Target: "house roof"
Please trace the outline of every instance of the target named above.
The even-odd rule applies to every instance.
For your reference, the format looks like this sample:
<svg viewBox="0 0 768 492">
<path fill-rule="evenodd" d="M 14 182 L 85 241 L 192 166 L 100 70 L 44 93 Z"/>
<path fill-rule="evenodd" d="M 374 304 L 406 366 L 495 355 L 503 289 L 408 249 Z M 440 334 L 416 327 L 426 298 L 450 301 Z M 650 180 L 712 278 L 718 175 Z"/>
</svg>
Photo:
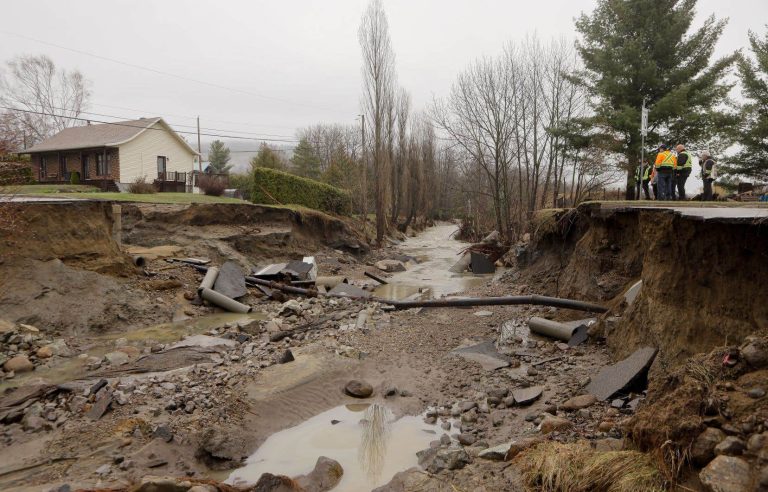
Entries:
<svg viewBox="0 0 768 492">
<path fill-rule="evenodd" d="M 72 150 L 99 147 L 115 147 L 130 141 L 154 125 L 158 123 L 177 138 L 192 154 L 198 153 L 182 138 L 160 117 L 153 118 L 141 118 L 137 120 L 132 120 L 97 124 L 67 128 L 47 139 L 23 151 L 23 153 L 36 153 L 53 151 Z"/>
</svg>

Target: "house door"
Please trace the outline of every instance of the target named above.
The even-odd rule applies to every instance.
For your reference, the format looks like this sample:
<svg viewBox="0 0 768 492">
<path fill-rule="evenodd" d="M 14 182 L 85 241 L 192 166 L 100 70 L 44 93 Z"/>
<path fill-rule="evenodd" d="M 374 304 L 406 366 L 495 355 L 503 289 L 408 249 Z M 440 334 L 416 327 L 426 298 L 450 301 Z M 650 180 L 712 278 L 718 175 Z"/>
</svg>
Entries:
<svg viewBox="0 0 768 492">
<path fill-rule="evenodd" d="M 157 166 L 158 178 L 160 178 L 164 180 L 166 172 L 166 168 L 167 158 L 164 156 L 157 156 Z"/>
</svg>

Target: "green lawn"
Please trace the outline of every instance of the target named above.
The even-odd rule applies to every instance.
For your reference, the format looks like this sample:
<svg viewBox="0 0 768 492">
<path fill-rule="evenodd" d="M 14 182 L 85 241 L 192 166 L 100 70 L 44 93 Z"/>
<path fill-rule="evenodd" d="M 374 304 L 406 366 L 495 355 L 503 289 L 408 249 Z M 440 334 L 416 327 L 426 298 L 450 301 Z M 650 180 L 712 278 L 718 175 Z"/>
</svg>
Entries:
<svg viewBox="0 0 768 492">
<path fill-rule="evenodd" d="M 0 193 L 21 194 L 25 195 L 36 194 L 73 193 L 81 193 L 98 192 L 98 188 L 93 186 L 87 185 L 55 184 L 36 184 L 32 185 L 24 185 L 0 187 Z"/>
<path fill-rule="evenodd" d="M 171 193 L 137 194 L 113 192 L 90 192 L 86 193 L 60 193 L 59 196 L 99 200 L 150 203 L 178 204 L 201 203 L 232 203 L 243 204 L 250 203 L 243 200 L 233 198 L 210 196 L 201 194 L 185 193 Z"/>
</svg>

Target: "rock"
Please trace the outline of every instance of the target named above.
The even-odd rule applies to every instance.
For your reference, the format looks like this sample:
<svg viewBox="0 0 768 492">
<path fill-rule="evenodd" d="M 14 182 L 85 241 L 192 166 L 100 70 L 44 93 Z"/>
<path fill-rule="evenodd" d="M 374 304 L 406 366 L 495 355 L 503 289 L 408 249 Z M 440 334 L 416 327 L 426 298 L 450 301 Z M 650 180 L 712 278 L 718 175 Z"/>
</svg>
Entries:
<svg viewBox="0 0 768 492">
<path fill-rule="evenodd" d="M 111 365 L 115 366 L 127 364 L 129 360 L 129 356 L 124 352 L 120 351 L 108 352 L 104 357 L 107 362 Z"/>
<path fill-rule="evenodd" d="M 164 424 L 160 424 L 154 429 L 152 433 L 152 437 L 160 439 L 166 442 L 170 442 L 173 438 L 173 434 L 169 426 Z"/>
<path fill-rule="evenodd" d="M 691 459 L 696 466 L 703 467 L 715 457 L 715 447 L 726 438 L 725 433 L 719 429 L 711 427 L 707 427 L 694 441 L 691 447 Z"/>
<path fill-rule="evenodd" d="M 593 442 L 594 449 L 599 452 L 604 452 L 621 451 L 624 447 L 624 443 L 623 439 L 609 438 L 599 439 Z"/>
<path fill-rule="evenodd" d="M 278 364 L 282 364 L 294 361 L 295 359 L 291 351 L 292 350 L 286 350 L 279 356 L 278 360 Z"/>
<path fill-rule="evenodd" d="M 390 273 L 401 272 L 406 271 L 406 267 L 404 263 L 400 261 L 396 260 L 388 259 L 377 261 L 374 265 L 377 269 Z"/>
<path fill-rule="evenodd" d="M 34 367 L 31 361 L 24 355 L 19 354 L 9 359 L 4 363 L 3 368 L 5 372 L 23 373 L 32 371 Z"/>
<path fill-rule="evenodd" d="M 490 311 L 485 310 L 481 310 L 474 313 L 472 313 L 476 316 L 481 317 L 485 317 L 492 316 L 494 313 Z"/>
<path fill-rule="evenodd" d="M 562 431 L 568 429 L 572 427 L 572 423 L 567 419 L 560 417 L 547 414 L 541 422 L 540 427 L 540 431 L 544 434 L 548 434 L 552 432 L 558 431 Z"/>
<path fill-rule="evenodd" d="M 743 440 L 733 436 L 728 436 L 718 444 L 715 447 L 714 451 L 716 455 L 722 455 L 733 456 L 742 454 L 746 447 L 746 445 Z"/>
<path fill-rule="evenodd" d="M 742 356 L 749 365 L 756 369 L 759 369 L 768 366 L 768 344 L 762 339 L 754 337 L 749 337 L 746 344 L 740 350 Z"/>
<path fill-rule="evenodd" d="M 292 299 L 282 304 L 282 306 L 278 314 L 281 316 L 299 315 L 302 313 L 303 309 L 300 303 L 296 299 Z"/>
<path fill-rule="evenodd" d="M 612 430 L 614 426 L 614 423 L 610 421 L 602 421 L 598 426 L 598 430 L 601 432 L 608 432 Z"/>
<path fill-rule="evenodd" d="M 494 427 L 498 427 L 502 425 L 504 420 L 505 414 L 501 411 L 495 411 L 490 414 L 491 422 Z"/>
<path fill-rule="evenodd" d="M 480 452 L 478 456 L 480 458 L 493 461 L 501 461 L 505 460 L 507 454 L 511 447 L 513 443 L 507 443 L 488 448 Z"/>
<path fill-rule="evenodd" d="M 467 412 L 466 412 L 461 415 L 461 422 L 465 424 L 472 424 L 477 422 L 478 417 L 477 413 L 474 409 Z"/>
<path fill-rule="evenodd" d="M 747 450 L 751 453 L 756 454 L 765 447 L 768 442 L 768 433 L 765 432 L 760 434 L 755 434 L 750 437 L 747 442 Z"/>
<path fill-rule="evenodd" d="M 463 433 L 459 434 L 457 439 L 459 443 L 465 446 L 470 446 L 476 442 L 476 438 L 474 435 L 467 433 Z"/>
<path fill-rule="evenodd" d="M 45 347 L 41 347 L 36 350 L 36 356 L 41 359 L 44 359 L 52 357 L 53 353 L 52 349 L 48 346 L 43 346 Z"/>
<path fill-rule="evenodd" d="M 166 477 L 146 476 L 141 479 L 139 486 L 132 490 L 135 492 L 188 492 L 192 484 L 188 481 L 181 479 Z"/>
<path fill-rule="evenodd" d="M 321 456 L 317 461 L 314 468 L 309 474 L 300 476 L 295 478 L 296 483 L 306 492 L 324 492 L 333 489 L 340 481 L 344 472 L 342 466 L 336 461 L 327 457 Z"/>
<path fill-rule="evenodd" d="M 477 403 L 472 401 L 464 401 L 459 403 L 459 410 L 463 413 L 467 412 L 472 409 L 477 408 Z"/>
<path fill-rule="evenodd" d="M 625 403 L 626 402 L 622 399 L 613 399 L 611 403 L 611 407 L 613 408 L 620 409 L 624 407 Z"/>
<path fill-rule="evenodd" d="M 38 415 L 27 414 L 23 417 L 22 422 L 22 428 L 27 432 L 32 432 L 32 433 L 40 431 L 45 428 L 47 423 L 46 420 Z"/>
<path fill-rule="evenodd" d="M 766 393 L 765 389 L 761 388 L 757 387 L 759 388 L 753 388 L 748 391 L 748 396 L 754 399 L 758 399 L 763 397 L 767 394 Z"/>
<path fill-rule="evenodd" d="M 15 324 L 11 322 L 4 319 L 0 319 L 0 335 L 6 333 L 13 331 L 15 328 Z"/>
<path fill-rule="evenodd" d="M 499 399 L 503 399 L 508 396 L 509 392 L 508 389 L 504 388 L 499 388 L 501 389 L 491 389 L 487 391 L 488 398 L 489 397 L 497 398 Z"/>
<path fill-rule="evenodd" d="M 96 474 L 101 475 L 106 475 L 110 473 L 111 469 L 111 465 L 107 464 L 105 464 L 101 466 L 95 471 Z"/>
<path fill-rule="evenodd" d="M 511 460 L 517 456 L 521 452 L 543 441 L 538 437 L 527 437 L 519 440 L 513 441 L 510 446 L 504 459 L 507 461 Z"/>
<path fill-rule="evenodd" d="M 467 464 L 471 462 L 471 458 L 463 448 L 450 448 L 443 448 L 423 450 L 418 452 L 419 464 L 430 473 L 436 474 L 444 470 L 454 470 L 463 468 Z"/>
<path fill-rule="evenodd" d="M 597 402 L 597 398 L 591 394 L 586 394 L 571 398 L 558 407 L 560 410 L 567 411 L 573 411 L 589 407 L 593 405 Z"/>
<path fill-rule="evenodd" d="M 366 398 L 370 397 L 373 393 L 373 386 L 365 381 L 357 380 L 350 380 L 345 387 L 345 392 L 350 396 L 357 398 Z"/>
<path fill-rule="evenodd" d="M 537 376 L 539 373 L 539 371 L 535 368 L 536 367 L 530 366 L 526 369 L 526 374 L 529 376 Z"/>
<path fill-rule="evenodd" d="M 699 478 L 706 489 L 713 492 L 747 492 L 753 490 L 750 486 L 750 476 L 751 472 L 749 463 L 741 458 L 729 456 L 721 455 L 712 460 L 699 474 Z"/>
<path fill-rule="evenodd" d="M 543 390 L 543 386 L 535 386 L 526 388 L 513 391 L 512 394 L 516 403 L 520 405 L 529 405 L 541 397 Z"/>
</svg>

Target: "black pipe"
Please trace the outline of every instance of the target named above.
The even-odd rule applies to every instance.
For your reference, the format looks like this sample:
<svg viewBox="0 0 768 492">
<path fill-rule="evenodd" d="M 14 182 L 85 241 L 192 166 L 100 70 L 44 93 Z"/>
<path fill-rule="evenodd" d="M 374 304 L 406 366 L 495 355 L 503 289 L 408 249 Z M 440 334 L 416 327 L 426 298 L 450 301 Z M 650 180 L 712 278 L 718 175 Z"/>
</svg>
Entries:
<svg viewBox="0 0 768 492">
<path fill-rule="evenodd" d="M 388 282 L 381 278 L 367 271 L 364 271 L 364 275 L 374 280 L 383 285 L 386 285 Z"/>
</svg>

